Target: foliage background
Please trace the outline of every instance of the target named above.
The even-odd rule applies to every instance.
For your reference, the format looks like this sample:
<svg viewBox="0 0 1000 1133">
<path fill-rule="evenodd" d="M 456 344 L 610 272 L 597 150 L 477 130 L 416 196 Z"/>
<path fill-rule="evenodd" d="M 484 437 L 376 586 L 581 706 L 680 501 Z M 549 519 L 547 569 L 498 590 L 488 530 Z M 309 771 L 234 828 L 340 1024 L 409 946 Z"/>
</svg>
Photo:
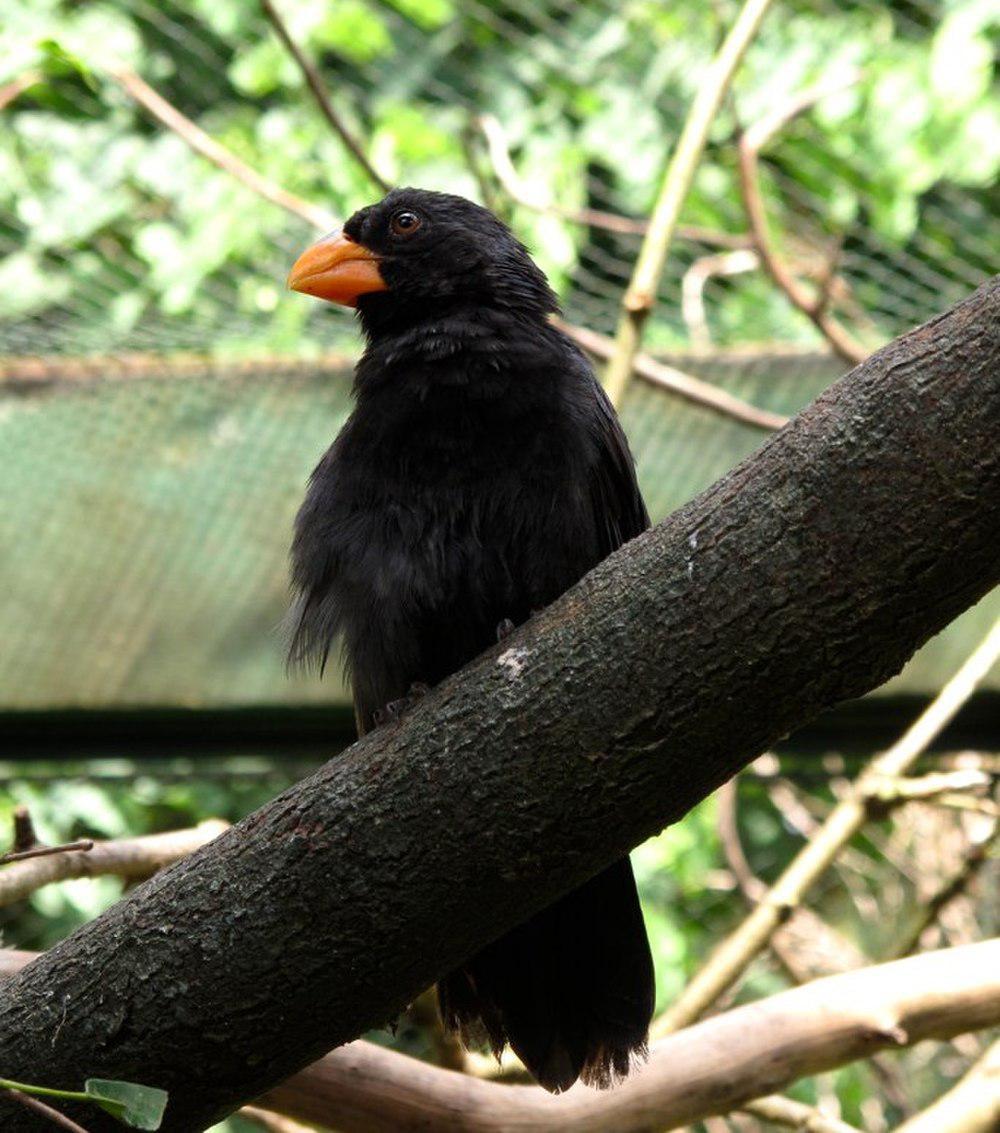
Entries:
<svg viewBox="0 0 1000 1133">
<path fill-rule="evenodd" d="M 188 117 L 270 179 L 343 217 L 377 195 L 304 94 L 301 76 L 252 0 L 103 0 L 0 0 L 0 87 L 27 74 L 34 79 L 3 112 L 0 134 L 0 357 L 194 352 L 222 359 L 316 356 L 357 346 L 349 316 L 285 293 L 281 280 L 312 230 L 192 153 L 180 138 L 154 124 L 108 73 L 122 64 L 135 70 Z M 525 185 L 543 199 L 643 217 L 707 62 L 736 11 L 736 3 L 587 0 L 285 0 L 280 6 L 296 39 L 319 64 L 336 105 L 386 178 L 481 198 L 508 218 L 559 287 L 569 319 L 609 331 L 640 240 L 513 204 L 493 175 L 475 117 L 486 112 L 501 120 Z M 782 0 L 763 26 L 716 126 L 681 222 L 736 236 L 745 230 L 735 173 L 734 133 L 813 84 L 860 68 L 860 81 L 793 122 L 765 152 L 763 188 L 779 246 L 806 277 L 840 247 L 841 312 L 869 347 L 948 307 L 993 271 L 1000 240 L 1000 108 L 996 78 L 997 8 L 990 0 Z M 41 746 L 35 718 L 15 720 L 10 762 L 0 765 L 0 828 L 26 802 L 45 841 L 178 828 L 210 815 L 238 819 L 328 753 L 330 740 L 289 728 L 270 742 L 205 737 L 213 723 L 190 724 L 169 744 L 156 721 L 136 716 L 110 740 L 48 722 Z M 960 860 L 972 819 L 914 806 L 857 843 L 842 870 L 814 896 L 817 910 L 873 959 L 886 954 L 934 879 Z M 743 909 L 719 840 L 716 799 L 635 853 L 664 1006 Z M 769 880 L 800 846 L 803 832 L 775 802 L 774 784 L 786 784 L 807 814 L 822 815 L 864 754 L 910 713 L 913 703 L 864 717 L 848 731 L 789 745 L 779 761 L 745 777 L 739 824 L 753 868 Z M 758 271 L 708 279 L 705 298 L 712 350 L 798 351 L 822 346 L 812 325 Z M 8 945 L 43 948 L 116 899 L 120 883 L 105 879 L 51 886 L 2 916 Z M 798 1086 L 798 1096 L 826 1102 L 866 1129 L 885 1129 L 903 1113 L 872 1068 L 859 1065 Z M 682 238 L 673 250 L 647 337 L 652 347 L 677 352 L 692 345 L 680 298 L 685 274 L 716 246 Z M 49 608 L 63 583 L 39 576 L 15 551 L 41 542 L 51 516 L 43 497 L 6 532 L 0 565 Z M 0 439 L 31 411 L 27 448 L 46 457 L 71 447 L 76 410 L 47 443 L 42 433 L 59 409 L 17 390 L 0 390 Z M 960 1072 L 970 1051 L 960 1047 L 898 1056 L 909 1104 L 922 1104 Z M 143 408 L 149 390 L 119 395 L 111 444 L 127 487 L 132 450 L 160 443 Z M 972 900 L 955 909 L 935 940 L 968 939 L 1000 930 L 995 872 Z M 98 536 L 111 548 L 126 529 L 124 515 L 153 530 L 159 502 L 153 492 L 146 513 L 125 499 Z M 193 437 L 215 423 L 192 387 L 170 412 Z M 694 435 L 725 466 L 740 454 L 724 422 Z M 738 993 L 749 998 L 777 989 L 786 977 L 764 958 Z M 260 446 L 289 395 L 278 392 L 252 419 L 249 444 Z M 419 1026 L 403 1024 L 396 1036 L 372 1036 L 426 1055 L 430 1047 Z M 667 432 L 651 432 L 654 412 L 635 410 L 633 432 L 669 454 Z M 51 464 L 15 467 L 22 489 L 47 482 Z M 279 479 L 285 470 L 264 461 L 224 475 Z M 143 571 L 176 553 L 165 538 L 140 561 Z M 273 536 L 283 546 L 290 513 L 284 503 Z M 998 747 L 994 718 L 974 739 Z M 164 584 L 160 568 L 148 571 L 150 593 Z M 85 571 L 78 554 L 59 570 Z M 170 457 L 183 470 L 183 444 Z"/>
</svg>

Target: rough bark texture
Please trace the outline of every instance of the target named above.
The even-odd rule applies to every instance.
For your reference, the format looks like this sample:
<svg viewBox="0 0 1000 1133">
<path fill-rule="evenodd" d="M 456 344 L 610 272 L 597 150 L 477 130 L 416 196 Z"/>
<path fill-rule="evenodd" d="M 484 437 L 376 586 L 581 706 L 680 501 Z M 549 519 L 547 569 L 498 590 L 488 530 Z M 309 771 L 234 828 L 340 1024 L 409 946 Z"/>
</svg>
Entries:
<svg viewBox="0 0 1000 1133">
<path fill-rule="evenodd" d="M 949 312 L 888 346 L 830 389 L 744 463 L 672 517 L 607 560 L 557 603 L 432 693 L 400 723 L 377 731 L 212 843 L 154 878 L 34 963 L 7 985 L 0 1015 L 0 1066 L 5 1076 L 74 1087 L 86 1076 L 132 1078 L 172 1091 L 165 1131 L 199 1130 L 335 1046 L 393 1017 L 414 995 L 478 948 L 674 820 L 774 741 L 841 699 L 860 695 L 895 673 L 915 649 L 1000 580 L 1000 278 Z M 8 1103 L 0 1107 L 1 1127 L 14 1133 L 34 1126 Z M 92 1133 L 117 1127 L 87 1113 Z"/>
</svg>

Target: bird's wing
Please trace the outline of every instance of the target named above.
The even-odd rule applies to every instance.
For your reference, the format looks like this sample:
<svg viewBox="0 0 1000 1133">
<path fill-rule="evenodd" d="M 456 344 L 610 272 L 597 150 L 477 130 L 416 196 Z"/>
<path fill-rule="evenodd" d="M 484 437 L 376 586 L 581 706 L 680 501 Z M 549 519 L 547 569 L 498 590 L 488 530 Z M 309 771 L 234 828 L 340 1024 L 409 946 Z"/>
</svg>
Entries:
<svg viewBox="0 0 1000 1133">
<path fill-rule="evenodd" d="M 590 474 L 590 490 L 603 558 L 650 526 L 650 520 L 637 482 L 635 466 L 623 429 L 609 400 L 595 377 L 591 376 L 594 404 L 592 415 L 596 446 L 596 459 Z"/>
</svg>

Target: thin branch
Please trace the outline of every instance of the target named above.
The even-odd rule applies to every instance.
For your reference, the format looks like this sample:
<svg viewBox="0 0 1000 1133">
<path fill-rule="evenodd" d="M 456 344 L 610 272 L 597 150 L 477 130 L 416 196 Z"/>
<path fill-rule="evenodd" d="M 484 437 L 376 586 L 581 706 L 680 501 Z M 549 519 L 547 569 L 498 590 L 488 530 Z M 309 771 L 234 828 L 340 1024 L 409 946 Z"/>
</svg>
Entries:
<svg viewBox="0 0 1000 1133">
<path fill-rule="evenodd" d="M 896 1133 L 994 1133 L 1000 1126 L 1000 1040 L 996 1040 L 957 1084 L 925 1110 L 897 1128 Z"/>
<path fill-rule="evenodd" d="M 742 1107 L 743 1111 L 773 1124 L 798 1131 L 798 1133 L 861 1133 L 857 1128 L 835 1117 L 823 1113 L 815 1108 L 782 1096 L 773 1095 L 757 1099 Z"/>
<path fill-rule="evenodd" d="M 187 378 L 202 376 L 219 380 L 269 376 L 298 376 L 319 371 L 350 371 L 356 360 L 356 355 L 340 352 L 328 351 L 314 358 L 291 355 L 266 355 L 244 358 L 227 358 L 223 361 L 210 355 L 187 352 L 160 354 L 141 352 L 127 352 L 113 355 L 97 354 L 73 357 L 64 355 L 10 356 L 0 359 L 0 386 L 42 386 L 69 383 Z"/>
<path fill-rule="evenodd" d="M 963 705 L 1000 656 L 1000 618 L 990 632 L 926 710 L 895 745 L 871 762 L 849 795 L 836 806 L 819 829 L 752 912 L 718 948 L 669 1010 L 654 1024 L 653 1033 L 660 1036 L 675 1031 L 699 1018 L 740 976 L 802 900 L 809 888 L 831 864 L 845 844 L 862 828 L 868 818 L 872 793 L 884 779 L 902 776 Z"/>
<path fill-rule="evenodd" d="M 190 829 L 107 842 L 91 842 L 89 851 L 72 850 L 17 863 L 0 872 L 0 908 L 22 899 L 45 885 L 63 880 L 104 875 L 113 875 L 132 880 L 146 878 L 164 866 L 186 856 L 227 829 L 227 824 L 219 820 L 208 820 Z"/>
<path fill-rule="evenodd" d="M 946 772 L 931 773 L 918 777 L 898 777 L 881 780 L 873 776 L 871 791 L 872 800 L 890 805 L 914 801 L 926 801 L 943 794 L 974 790 L 989 786 L 991 777 L 982 771 L 970 768 Z"/>
<path fill-rule="evenodd" d="M 755 270 L 761 265 L 756 251 L 747 248 L 697 258 L 683 275 L 681 287 L 681 306 L 683 318 L 693 345 L 697 348 L 708 350 L 711 346 L 711 336 L 704 301 L 704 290 L 708 281 L 715 276 L 730 276 Z"/>
<path fill-rule="evenodd" d="M 634 355 L 632 362 L 634 372 L 648 382 L 659 386 L 702 406 L 758 428 L 774 431 L 786 425 L 789 418 L 754 406 L 708 382 L 702 380 L 659 361 L 644 353 Z M 594 330 L 555 319 L 557 325 L 585 350 L 599 358 L 609 359 L 614 356 L 615 348 L 614 340 Z"/>
<path fill-rule="evenodd" d="M 609 396 L 616 406 L 620 404 L 633 370 L 634 359 L 639 350 L 644 323 L 651 310 L 681 209 L 692 182 L 712 125 L 740 62 L 770 5 L 770 0 L 746 0 L 740 13 L 700 84 L 676 148 L 668 166 L 630 282 L 622 301 L 622 312 L 617 332 L 615 353 L 610 362 L 604 380 Z"/>
<path fill-rule="evenodd" d="M 985 836 L 974 843 L 966 853 L 960 868 L 923 903 L 916 921 L 897 944 L 890 958 L 902 958 L 914 952 L 918 947 L 924 932 L 937 921 L 942 911 L 967 889 L 989 858 L 991 846 L 1000 832 L 1000 823 L 995 822 Z"/>
<path fill-rule="evenodd" d="M 292 36 L 283 18 L 270 0 L 260 0 L 262 9 L 278 37 L 299 68 L 321 113 L 338 136 L 345 147 L 373 183 L 385 194 L 392 186 L 383 178 L 374 167 L 359 144 L 332 105 L 322 79 L 316 67 L 305 55 Z"/>
<path fill-rule="evenodd" d="M 0 865 L 73 852 L 88 852 L 94 848 L 94 841 L 90 839 L 83 839 L 52 846 L 36 846 L 30 849 L 15 851 L 0 856 Z"/>
<path fill-rule="evenodd" d="M 264 177 L 184 115 L 134 72 L 124 68 L 115 68 L 108 72 L 130 95 L 164 126 L 178 135 L 194 151 L 236 179 L 247 188 L 319 229 L 326 231 L 336 227 L 338 222 L 333 215 L 320 206 L 309 203 Z"/>
<path fill-rule="evenodd" d="M 757 1095 L 885 1049 L 897 1050 L 928 1038 L 943 1038 L 1000 1021 L 1000 941 L 989 941 L 922 955 L 820 980 L 720 1014 L 655 1044 L 646 1065 L 613 1091 L 597 1093 L 581 1085 L 556 1098 L 535 1087 L 504 1085 L 434 1067 L 370 1043 L 353 1042 L 334 1051 L 268 1093 L 257 1103 L 306 1121 L 321 1121 L 345 1133 L 510 1133 L 516 1129 L 538 1133 L 638 1133 L 651 1129 L 666 1130 L 745 1106 Z"/>
<path fill-rule="evenodd" d="M 649 221 L 591 208 L 574 209 L 565 207 L 537 194 L 521 177 L 513 164 L 505 131 L 499 120 L 494 115 L 481 115 L 474 119 L 486 142 L 488 154 L 493 172 L 507 196 L 517 204 L 537 213 L 554 216 L 582 226 L 602 229 L 625 235 L 643 235 L 649 230 Z M 676 233 L 678 237 L 692 241 L 725 248 L 744 249 L 749 248 L 753 240 L 747 235 L 732 234 L 700 226 L 679 226 Z"/>
<path fill-rule="evenodd" d="M 855 70 L 807 89 L 746 130 L 741 137 L 738 148 L 740 185 L 745 211 L 756 251 L 766 272 L 794 306 L 810 319 L 836 352 L 848 363 L 857 364 L 870 353 L 828 312 L 830 292 L 835 274 L 835 262 L 827 267 L 828 280 L 821 279 L 818 295 L 814 298 L 799 282 L 778 255 L 771 242 L 759 179 L 759 153 L 764 144 L 780 129 L 795 117 L 828 95 L 845 89 L 856 83 L 861 75 Z"/>
<path fill-rule="evenodd" d="M 46 1121 L 72 1133 L 89 1133 L 86 1129 L 59 1111 L 35 1097 L 16 1090 L 4 1088 L 0 1091 L 1 1095 L 41 1115 Z"/>
</svg>

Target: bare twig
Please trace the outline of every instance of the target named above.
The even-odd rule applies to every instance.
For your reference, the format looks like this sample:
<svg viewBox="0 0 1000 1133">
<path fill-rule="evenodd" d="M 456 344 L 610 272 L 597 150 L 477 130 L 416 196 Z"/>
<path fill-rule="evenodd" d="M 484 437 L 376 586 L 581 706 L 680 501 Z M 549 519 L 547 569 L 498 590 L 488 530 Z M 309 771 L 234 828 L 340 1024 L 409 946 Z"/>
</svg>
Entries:
<svg viewBox="0 0 1000 1133">
<path fill-rule="evenodd" d="M 700 84 L 672 158 L 669 163 L 631 279 L 622 301 L 622 311 L 616 339 L 616 349 L 605 374 L 605 386 L 613 403 L 620 404 L 633 370 L 634 359 L 639 350 L 644 323 L 654 305 L 656 292 L 683 203 L 690 187 L 711 127 L 737 68 L 770 5 L 770 0 L 745 0 L 740 13 Z"/>
<path fill-rule="evenodd" d="M 665 1035 L 693 1022 L 733 984 L 796 907 L 815 880 L 829 867 L 847 841 L 861 829 L 868 817 L 871 794 L 887 778 L 901 777 L 957 712 L 1000 656 L 1000 619 L 931 704 L 895 745 L 871 762 L 849 795 L 836 806 L 810 842 L 804 847 L 765 896 L 731 936 L 721 944 L 672 1007 L 654 1025 L 653 1034 Z"/>
<path fill-rule="evenodd" d="M 2 1088 L 0 1092 L 2 1096 L 36 1112 L 48 1122 L 72 1133 L 89 1133 L 86 1129 L 62 1113 L 33 1096 L 12 1089 Z"/>
<path fill-rule="evenodd" d="M 781 1089 L 794 1080 L 887 1049 L 898 1049 L 928 1038 L 943 1038 L 1000 1021 L 1000 940 L 959 947 L 824 979 L 721 1014 L 653 1045 L 647 1064 L 615 1090 L 597 1094 L 581 1085 L 556 1098 L 535 1087 L 500 1084 L 438 1068 L 366 1042 L 354 1042 L 336 1050 L 270 1092 L 257 1103 L 306 1121 L 321 1121 L 346 1133 L 391 1133 L 419 1129 L 427 1133 L 511 1133 L 515 1130 L 536 1133 L 639 1133 L 650 1129 L 665 1130 L 743 1106 L 763 1091 Z"/>
<path fill-rule="evenodd" d="M 133 71 L 123 68 L 117 68 L 108 72 L 130 95 L 164 126 L 178 135 L 193 150 L 233 177 L 253 192 L 324 231 L 336 227 L 338 222 L 333 215 L 320 206 L 309 203 L 264 177 L 204 131 L 164 98 Z"/>
<path fill-rule="evenodd" d="M 756 252 L 748 248 L 698 258 L 685 273 L 682 280 L 682 315 L 693 345 L 698 348 L 707 349 L 711 346 L 711 336 L 704 304 L 704 289 L 709 279 L 715 276 L 728 276 L 752 271 L 759 267 L 760 261 Z"/>
<path fill-rule="evenodd" d="M 965 891 L 989 859 L 990 848 L 1000 831 L 1000 823 L 995 822 L 984 838 L 977 841 L 969 848 L 959 869 L 932 894 L 921 906 L 915 922 L 899 941 L 892 953 L 892 958 L 902 958 L 916 950 L 925 931 L 937 921 L 943 909 Z"/>
<path fill-rule="evenodd" d="M 482 115 L 473 119 L 485 139 L 492 169 L 503 190 L 512 201 L 534 212 L 556 216 L 575 224 L 602 229 L 625 235 L 643 235 L 649 230 L 649 221 L 591 208 L 574 209 L 565 207 L 537 194 L 522 179 L 513 164 L 505 132 L 499 120 L 491 115 Z M 747 235 L 732 234 L 700 226 L 679 226 L 676 231 L 678 237 L 692 241 L 725 248 L 742 249 L 749 248 L 753 240 Z"/>
<path fill-rule="evenodd" d="M 818 295 L 814 297 L 799 282 L 777 254 L 771 242 L 759 179 L 758 159 L 761 148 L 780 129 L 795 117 L 828 95 L 842 90 L 856 83 L 860 76 L 859 72 L 852 70 L 844 75 L 807 89 L 746 130 L 739 142 L 739 177 L 744 206 L 755 248 L 766 271 L 773 281 L 786 295 L 793 305 L 810 319 L 836 352 L 848 363 L 857 364 L 869 354 L 829 312 L 829 301 L 835 275 L 835 261 L 831 261 L 821 279 Z"/>
<path fill-rule="evenodd" d="M 383 192 L 387 192 L 391 186 L 376 170 L 357 141 L 333 107 L 323 82 L 316 67 L 305 55 L 292 36 L 283 18 L 271 0 L 260 0 L 262 9 L 278 37 L 299 68 L 309 88 L 320 111 L 348 151 L 374 184 Z"/>
<path fill-rule="evenodd" d="M 775 431 L 787 423 L 788 418 L 754 406 L 709 383 L 659 361 L 646 354 L 638 353 L 631 361 L 636 374 L 652 384 L 658 385 L 695 403 L 758 428 Z M 585 350 L 599 358 L 610 359 L 615 351 L 614 340 L 596 331 L 560 320 L 556 320 L 558 326 Z"/>
<path fill-rule="evenodd" d="M 14 903 L 47 884 L 62 880 L 103 875 L 113 875 L 133 880 L 147 877 L 164 866 L 186 856 L 224 831 L 228 825 L 220 820 L 208 820 L 190 829 L 107 842 L 91 842 L 89 851 L 63 849 L 59 854 L 15 863 L 0 873 L 0 908 Z"/>
<path fill-rule="evenodd" d="M 897 1128 L 896 1133 L 994 1133 L 1000 1126 L 1000 1040 L 996 1040 L 957 1084 L 925 1110 Z"/>
<path fill-rule="evenodd" d="M 28 70 L 0 87 L 0 112 L 4 109 L 13 101 L 32 86 L 41 81 L 42 77 L 40 73 L 34 70 Z"/>
<path fill-rule="evenodd" d="M 15 851 L 0 856 L 0 865 L 72 852 L 88 852 L 93 849 L 94 843 L 92 839 L 83 839 L 53 846 L 36 846 L 30 849 Z"/>
<path fill-rule="evenodd" d="M 776 1125 L 795 1130 L 801 1133 L 861 1133 L 857 1128 L 807 1105 L 782 1096 L 773 1095 L 757 1099 L 742 1107 L 745 1112 Z"/>
<path fill-rule="evenodd" d="M 972 790 L 988 786 L 991 777 L 981 770 L 969 768 L 946 772 L 931 773 L 915 778 L 901 777 L 881 779 L 873 777 L 871 791 L 873 801 L 893 804 L 932 799 L 939 795 Z"/>
</svg>

